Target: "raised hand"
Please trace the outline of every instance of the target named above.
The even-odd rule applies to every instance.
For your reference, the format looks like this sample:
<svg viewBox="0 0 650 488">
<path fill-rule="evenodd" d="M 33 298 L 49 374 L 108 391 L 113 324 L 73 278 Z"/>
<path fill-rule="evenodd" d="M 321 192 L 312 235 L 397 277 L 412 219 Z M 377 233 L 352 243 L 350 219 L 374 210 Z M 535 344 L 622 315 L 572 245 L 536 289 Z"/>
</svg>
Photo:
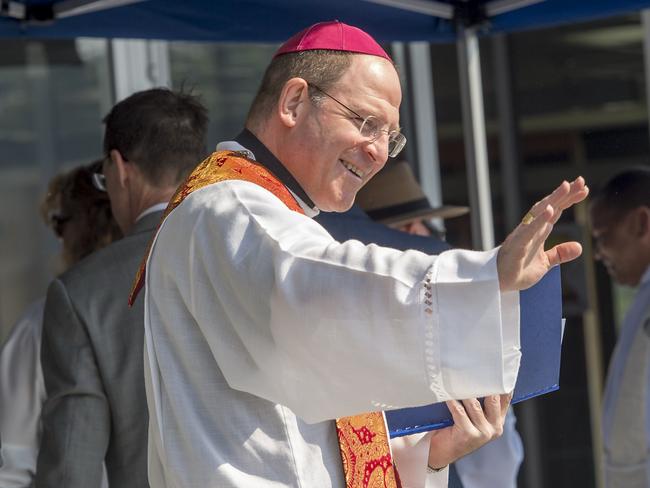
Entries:
<svg viewBox="0 0 650 488">
<path fill-rule="evenodd" d="M 506 415 L 512 397 L 511 393 L 501 395 L 492 395 L 485 397 L 483 407 L 478 400 L 472 399 L 459 401 L 453 400 L 446 402 L 454 422 L 452 426 L 432 432 L 428 463 L 433 468 L 440 468 L 477 449 L 488 442 L 501 436 Z"/>
<path fill-rule="evenodd" d="M 585 199 L 589 191 L 582 176 L 570 183 L 565 181 L 549 195 L 534 205 L 521 222 L 510 234 L 499 249 L 497 260 L 497 266 L 501 291 L 509 291 L 522 290 L 528 288 L 540 280 L 551 267 L 570 261 L 580 256 L 582 249 L 581 245 L 575 241 L 561 243 L 546 251 L 544 249 L 544 243 L 564 210 Z"/>
</svg>

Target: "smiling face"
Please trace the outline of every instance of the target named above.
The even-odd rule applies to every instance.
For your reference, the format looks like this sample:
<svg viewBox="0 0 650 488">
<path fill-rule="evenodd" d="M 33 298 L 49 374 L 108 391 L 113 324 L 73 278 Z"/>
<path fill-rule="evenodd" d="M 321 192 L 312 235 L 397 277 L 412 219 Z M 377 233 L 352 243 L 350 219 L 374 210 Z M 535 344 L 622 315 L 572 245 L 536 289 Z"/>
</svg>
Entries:
<svg viewBox="0 0 650 488">
<path fill-rule="evenodd" d="M 360 122 L 350 111 L 326 96 L 317 103 L 311 100 L 305 91 L 303 98 L 303 113 L 290 132 L 284 154 L 281 159 L 317 206 L 324 211 L 344 211 L 350 208 L 359 189 L 384 166 L 388 157 L 388 137 L 385 133 L 371 143 L 359 133 Z M 355 55 L 350 67 L 344 75 L 326 91 L 362 117 L 372 115 L 381 121 L 385 130 L 399 129 L 399 107 L 401 100 L 401 90 L 398 75 L 393 65 L 385 59 L 368 55 Z"/>
</svg>

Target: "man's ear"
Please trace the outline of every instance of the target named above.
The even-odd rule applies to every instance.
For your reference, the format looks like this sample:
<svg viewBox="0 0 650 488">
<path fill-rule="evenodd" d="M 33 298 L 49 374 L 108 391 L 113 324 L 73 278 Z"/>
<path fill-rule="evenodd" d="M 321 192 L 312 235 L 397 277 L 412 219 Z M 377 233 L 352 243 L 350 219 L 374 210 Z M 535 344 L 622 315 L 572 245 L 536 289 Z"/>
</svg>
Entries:
<svg viewBox="0 0 650 488">
<path fill-rule="evenodd" d="M 650 246 L 650 207 L 644 206 L 640 206 L 635 211 L 635 232 L 637 236 L 645 241 Z"/>
<path fill-rule="evenodd" d="M 110 151 L 109 155 L 112 162 L 115 166 L 118 177 L 119 185 L 125 189 L 133 164 L 126 160 L 118 150 L 114 149 Z"/>
<path fill-rule="evenodd" d="M 292 78 L 285 83 L 281 92 L 278 102 L 277 108 L 280 119 L 285 126 L 289 128 L 295 126 L 299 118 L 304 111 L 305 104 L 308 100 L 308 84 L 303 78 Z"/>
</svg>

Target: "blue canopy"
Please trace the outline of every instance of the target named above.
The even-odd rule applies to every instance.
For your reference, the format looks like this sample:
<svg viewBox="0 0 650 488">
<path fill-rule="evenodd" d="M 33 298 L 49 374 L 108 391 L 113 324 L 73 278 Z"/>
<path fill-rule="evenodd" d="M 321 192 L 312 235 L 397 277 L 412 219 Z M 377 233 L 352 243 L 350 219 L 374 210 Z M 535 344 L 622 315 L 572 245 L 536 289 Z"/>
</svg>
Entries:
<svg viewBox="0 0 650 488">
<path fill-rule="evenodd" d="M 336 19 L 362 27 L 381 41 L 410 41 L 421 40 L 445 42 L 456 39 L 456 21 L 480 26 L 483 33 L 511 31 L 620 14 L 650 6 L 649 0 L 391 0 L 80 0 L 0 0 L 0 38 L 69 38 L 83 36 L 94 37 L 245 42 L 280 42 L 300 28 L 322 20 Z"/>
</svg>

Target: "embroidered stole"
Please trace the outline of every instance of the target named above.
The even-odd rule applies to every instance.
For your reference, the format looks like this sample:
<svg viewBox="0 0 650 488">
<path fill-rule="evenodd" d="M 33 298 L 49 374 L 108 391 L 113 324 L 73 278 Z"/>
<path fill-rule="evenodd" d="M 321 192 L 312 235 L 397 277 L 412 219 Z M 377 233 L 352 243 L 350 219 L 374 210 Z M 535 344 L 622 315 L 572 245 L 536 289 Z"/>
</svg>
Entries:
<svg viewBox="0 0 650 488">
<path fill-rule="evenodd" d="M 354 416 L 337 419 L 336 424 L 347 488 L 400 488 L 399 477 L 392 461 L 385 421 L 382 412 L 372 412 Z M 163 216 L 163 220 L 192 192 L 208 185 L 227 180 L 242 180 L 254 183 L 271 192 L 290 209 L 304 214 L 303 210 L 288 189 L 270 172 L 262 166 L 236 152 L 228 151 L 220 151 L 212 154 L 196 168 L 174 194 Z M 138 271 L 129 296 L 129 305 L 133 304 L 144 283 L 146 270 L 146 264 L 153 244 L 152 240 L 142 261 Z"/>
</svg>

